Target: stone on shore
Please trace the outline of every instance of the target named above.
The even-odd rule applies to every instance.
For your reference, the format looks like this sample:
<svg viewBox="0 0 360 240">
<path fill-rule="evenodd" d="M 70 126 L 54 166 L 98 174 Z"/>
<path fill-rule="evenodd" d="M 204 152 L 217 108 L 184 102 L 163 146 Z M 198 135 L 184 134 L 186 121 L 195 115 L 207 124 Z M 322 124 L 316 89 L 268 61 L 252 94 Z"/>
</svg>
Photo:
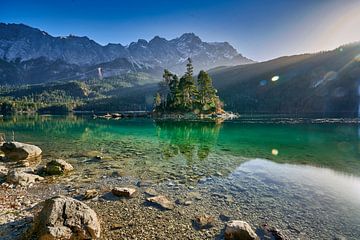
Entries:
<svg viewBox="0 0 360 240">
<path fill-rule="evenodd" d="M 134 197 L 137 191 L 135 188 L 121 187 L 115 187 L 111 192 L 115 195 L 121 197 Z"/>
<path fill-rule="evenodd" d="M 174 203 L 168 199 L 164 196 L 162 195 L 158 195 L 160 196 L 150 197 L 146 199 L 147 201 L 155 204 L 166 210 L 172 210 L 174 207 Z"/>
<path fill-rule="evenodd" d="M 146 194 L 150 196 L 154 196 L 158 195 L 158 194 L 155 189 L 151 188 L 146 188 L 144 192 Z"/>
<path fill-rule="evenodd" d="M 61 159 L 57 159 L 49 162 L 46 166 L 45 170 L 46 174 L 51 175 L 61 175 L 69 172 L 74 170 L 73 166 L 65 161 Z"/>
<path fill-rule="evenodd" d="M 5 166 L 1 165 L 0 166 L 0 178 L 5 178 L 7 176 L 8 172 L 8 170 Z"/>
<path fill-rule="evenodd" d="M 92 199 L 98 196 L 99 194 L 97 190 L 95 189 L 88 189 L 90 190 L 86 190 L 84 194 L 84 200 L 87 200 Z"/>
<path fill-rule="evenodd" d="M 225 229 L 225 240 L 259 240 L 259 238 L 251 227 L 247 222 L 238 220 L 234 220 L 227 223 Z"/>
<path fill-rule="evenodd" d="M 16 142 L 5 142 L 0 148 L 1 151 L 5 153 L 5 158 L 15 161 L 17 161 L 29 159 L 38 157 L 41 155 L 42 151 L 40 148 L 34 145 L 24 143 Z"/>
<path fill-rule="evenodd" d="M 9 170 L 9 171 L 7 175 L 6 180 L 8 183 L 17 184 L 22 186 L 26 186 L 30 184 L 37 182 L 35 181 L 40 181 L 44 179 L 44 178 L 33 173 L 32 169 L 28 168 L 16 168 Z"/>
<path fill-rule="evenodd" d="M 89 207 L 85 204 L 72 198 L 64 196 L 57 196 L 45 201 L 43 208 L 39 214 L 35 219 L 35 225 L 33 235 L 42 240 L 69 239 L 75 239 L 79 240 L 88 239 L 96 239 L 100 238 L 100 225 L 96 213 Z"/>
<path fill-rule="evenodd" d="M 194 224 L 196 228 L 201 229 L 207 229 L 213 227 L 215 223 L 215 218 L 213 216 L 207 215 L 206 214 L 204 215 L 196 216 L 194 220 Z"/>
</svg>

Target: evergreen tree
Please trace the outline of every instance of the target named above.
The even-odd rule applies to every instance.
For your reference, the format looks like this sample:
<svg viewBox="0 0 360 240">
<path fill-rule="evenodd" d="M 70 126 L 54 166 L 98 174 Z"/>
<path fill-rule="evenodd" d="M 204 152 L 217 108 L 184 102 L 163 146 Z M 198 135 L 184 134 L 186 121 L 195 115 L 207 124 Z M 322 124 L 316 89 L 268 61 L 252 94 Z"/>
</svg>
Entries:
<svg viewBox="0 0 360 240">
<path fill-rule="evenodd" d="M 179 80 L 177 76 L 178 75 L 173 74 L 170 82 L 169 85 L 170 92 L 168 96 L 169 107 L 173 110 L 177 110 L 181 105 L 181 93 L 179 87 Z"/>
<path fill-rule="evenodd" d="M 203 70 L 199 73 L 197 82 L 198 84 L 198 103 L 200 106 L 201 110 L 207 112 L 211 112 L 216 111 L 216 109 L 218 98 L 216 94 L 216 90 L 213 86 L 211 77 Z"/>
<path fill-rule="evenodd" d="M 222 112 L 222 103 L 216 93 L 217 93 L 216 89 L 213 87 L 211 77 L 204 71 L 200 71 L 197 80 L 197 86 L 193 76 L 193 66 L 190 57 L 186 66 L 186 72 L 179 80 L 178 76 L 167 70 L 164 70 L 163 79 L 159 84 L 159 90 L 154 98 L 154 107 L 156 111 L 194 111 L 196 114 L 201 113 L 205 113 Z"/>
<path fill-rule="evenodd" d="M 180 90 L 182 93 L 182 104 L 184 109 L 188 110 L 192 110 L 193 108 L 193 104 L 197 97 L 197 90 L 193 76 L 193 67 L 192 62 L 190 58 L 188 58 L 188 62 L 186 66 L 187 70 L 185 74 L 180 80 Z"/>
<path fill-rule="evenodd" d="M 166 69 L 165 68 L 163 76 L 163 80 L 159 82 L 159 92 L 158 92 L 160 96 L 162 109 L 165 109 L 167 105 L 167 98 L 169 91 L 169 84 L 171 80 L 172 76 L 171 72 Z"/>
</svg>

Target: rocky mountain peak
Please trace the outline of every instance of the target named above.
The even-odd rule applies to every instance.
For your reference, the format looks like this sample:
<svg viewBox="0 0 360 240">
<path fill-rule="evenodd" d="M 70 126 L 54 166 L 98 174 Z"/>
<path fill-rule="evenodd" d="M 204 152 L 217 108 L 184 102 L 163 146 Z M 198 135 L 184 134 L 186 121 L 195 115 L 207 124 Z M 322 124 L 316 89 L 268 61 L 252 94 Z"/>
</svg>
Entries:
<svg viewBox="0 0 360 240">
<path fill-rule="evenodd" d="M 22 24 L 10 24 L 0 23 L 0 59 L 9 62 L 16 60 L 20 60 L 20 62 L 34 60 L 38 58 L 46 59 L 50 61 L 62 60 L 62 65 L 66 64 L 77 65 L 81 67 L 86 66 L 86 67 L 106 63 L 105 66 L 111 66 L 112 70 L 109 75 L 133 70 L 142 71 L 145 66 L 144 72 L 150 69 L 162 69 L 166 68 L 177 73 L 181 73 L 185 66 L 185 60 L 189 57 L 193 58 L 194 66 L 196 71 L 203 69 L 205 70 L 222 65 L 234 65 L 250 63 L 253 61 L 241 56 L 228 42 L 216 43 L 211 43 L 203 42 L 198 36 L 193 33 L 184 33 L 180 37 L 170 40 L 156 36 L 148 42 L 144 38 L 125 46 L 113 43 L 103 46 L 85 36 L 81 36 L 70 35 L 66 37 L 54 37 L 47 33 L 38 29 Z M 124 61 L 111 64 L 115 59 L 126 59 Z M 118 66 L 117 70 L 112 69 Z M 121 67 L 121 63 L 126 64 Z M 32 61 L 34 64 L 38 61 Z M 127 66 L 131 66 L 130 70 Z"/>
</svg>

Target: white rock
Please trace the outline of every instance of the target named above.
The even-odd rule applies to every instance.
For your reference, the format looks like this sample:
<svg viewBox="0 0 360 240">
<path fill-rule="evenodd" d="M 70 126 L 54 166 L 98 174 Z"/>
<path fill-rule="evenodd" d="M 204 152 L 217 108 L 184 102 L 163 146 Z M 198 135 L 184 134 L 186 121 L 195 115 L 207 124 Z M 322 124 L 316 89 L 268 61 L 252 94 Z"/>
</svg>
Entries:
<svg viewBox="0 0 360 240">
<path fill-rule="evenodd" d="M 23 160 L 33 158 L 35 158 L 41 155 L 42 151 L 40 148 L 34 145 L 24 143 L 16 142 L 5 142 L 0 148 L 0 150 L 4 152 L 6 158 L 17 161 L 19 160 Z"/>
<path fill-rule="evenodd" d="M 159 195 L 159 196 L 152 197 L 145 199 L 148 201 L 152 203 L 154 203 L 167 210 L 170 210 L 174 208 L 174 203 L 168 199 L 164 196 L 163 195 Z"/>
<path fill-rule="evenodd" d="M 7 175 L 6 180 L 8 183 L 17 184 L 24 186 L 26 186 L 36 182 L 36 181 L 40 181 L 44 179 L 44 178 L 35 174 L 33 174 L 30 170 L 29 172 L 29 168 L 17 168 L 9 170 L 9 171 Z"/>
<path fill-rule="evenodd" d="M 100 225 L 96 213 L 89 207 L 85 204 L 72 198 L 63 196 L 57 196 L 45 201 L 43 208 L 39 214 L 35 219 L 35 225 L 34 234 L 41 240 L 70 239 L 75 239 L 79 240 L 88 239 L 96 239 L 100 238 Z"/>
<path fill-rule="evenodd" d="M 226 224 L 225 233 L 225 240 L 259 240 L 259 238 L 248 223 L 244 221 L 236 220 L 232 221 L 231 221 Z"/>
</svg>

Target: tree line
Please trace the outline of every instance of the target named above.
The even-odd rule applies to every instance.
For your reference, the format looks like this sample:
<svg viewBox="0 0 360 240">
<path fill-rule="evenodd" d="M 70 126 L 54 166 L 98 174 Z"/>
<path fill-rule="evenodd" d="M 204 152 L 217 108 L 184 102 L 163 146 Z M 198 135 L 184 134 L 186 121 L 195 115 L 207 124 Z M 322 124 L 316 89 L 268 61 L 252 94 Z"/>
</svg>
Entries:
<svg viewBox="0 0 360 240">
<path fill-rule="evenodd" d="M 178 112 L 182 113 L 187 112 L 192 112 L 196 114 L 210 114 L 223 112 L 222 108 L 223 104 L 218 97 L 217 92 L 212 83 L 212 80 L 208 73 L 202 70 L 199 72 L 196 82 L 193 73 L 193 68 L 192 61 L 189 57 L 186 67 L 186 72 L 180 79 L 177 75 L 172 73 L 168 70 L 164 69 L 163 79 L 159 84 L 159 89 L 154 98 L 154 111 L 162 113 L 174 112 Z"/>
</svg>

